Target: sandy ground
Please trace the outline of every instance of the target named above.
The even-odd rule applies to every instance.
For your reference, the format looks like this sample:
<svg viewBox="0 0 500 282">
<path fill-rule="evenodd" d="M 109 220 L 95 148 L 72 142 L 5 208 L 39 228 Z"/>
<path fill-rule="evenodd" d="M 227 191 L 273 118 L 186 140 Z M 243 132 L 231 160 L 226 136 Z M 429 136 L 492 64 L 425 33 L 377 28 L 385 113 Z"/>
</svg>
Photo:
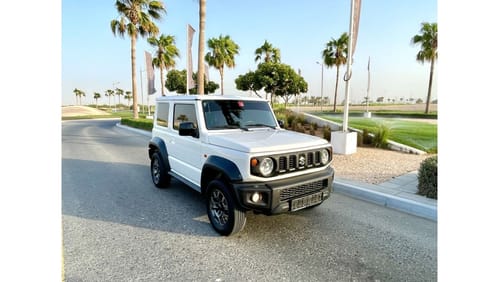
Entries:
<svg viewBox="0 0 500 282">
<path fill-rule="evenodd" d="M 335 154 L 333 158 L 333 165 L 336 172 L 335 177 L 358 181 L 368 183 L 378 184 L 389 180 L 393 178 L 419 169 L 420 163 L 432 155 L 417 155 L 382 149 L 367 147 L 358 147 L 356 153 L 349 155 L 339 155 Z M 81 106 L 66 106 L 62 108 L 62 117 L 88 115 L 109 115 L 109 113 L 89 107 Z"/>
<path fill-rule="evenodd" d="M 83 106 L 65 106 L 63 107 L 62 108 L 62 117 L 82 116 L 87 115 L 110 115 L 109 113 L 91 107 Z"/>
</svg>

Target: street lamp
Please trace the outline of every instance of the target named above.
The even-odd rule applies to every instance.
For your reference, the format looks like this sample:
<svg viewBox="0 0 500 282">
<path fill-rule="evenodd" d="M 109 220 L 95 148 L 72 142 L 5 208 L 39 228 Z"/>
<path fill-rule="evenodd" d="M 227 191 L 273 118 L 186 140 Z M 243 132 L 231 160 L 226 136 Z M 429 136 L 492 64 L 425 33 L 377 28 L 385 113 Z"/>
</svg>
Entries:
<svg viewBox="0 0 500 282">
<path fill-rule="evenodd" d="M 320 106 L 320 110 L 322 111 L 323 95 L 323 76 L 324 64 L 321 63 L 317 61 L 316 63 L 320 65 L 321 65 L 321 95 Z"/>
<path fill-rule="evenodd" d="M 115 90 L 115 85 L 119 84 L 121 82 L 113 82 L 113 89 L 112 87 L 113 91 L 117 92 Z M 115 113 L 116 111 L 116 92 L 115 94 L 114 100 L 115 104 Z"/>
</svg>

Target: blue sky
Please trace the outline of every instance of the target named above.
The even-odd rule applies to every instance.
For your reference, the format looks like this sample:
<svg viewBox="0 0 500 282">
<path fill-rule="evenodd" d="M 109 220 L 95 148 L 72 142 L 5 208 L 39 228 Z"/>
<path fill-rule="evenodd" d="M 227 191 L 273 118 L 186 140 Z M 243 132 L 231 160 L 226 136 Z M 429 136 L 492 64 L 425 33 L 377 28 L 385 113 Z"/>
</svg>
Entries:
<svg viewBox="0 0 500 282">
<path fill-rule="evenodd" d="M 207 6 L 206 39 L 228 34 L 240 47 L 240 54 L 235 57 L 236 68 L 225 69 L 224 88 L 225 93 L 248 95 L 235 89 L 234 78 L 256 68 L 254 51 L 267 40 L 281 50 L 282 62 L 301 72 L 310 87 L 307 95 L 321 96 L 321 66 L 315 62 L 321 61 L 321 53 L 329 39 L 338 37 L 349 28 L 350 0 L 291 1 L 277 0 L 238 1 L 220 0 L 208 0 Z M 354 61 L 351 88 L 351 101 L 358 102 L 366 95 L 367 81 L 367 60 L 371 58 L 371 82 L 370 97 L 405 98 L 425 99 L 430 65 L 416 62 L 415 57 L 419 48 L 410 43 L 411 37 L 419 32 L 421 22 L 437 22 L 437 0 L 405 1 L 389 0 L 385 1 L 363 0 L 361 11 L 359 33 Z M 62 105 L 76 104 L 73 89 L 77 88 L 86 92 L 84 103 L 94 103 L 93 92 L 99 92 L 104 97 L 98 103 L 108 103 L 103 91 L 113 88 L 113 82 L 120 82 L 114 86 L 131 91 L 130 38 L 115 37 L 110 30 L 110 21 L 118 17 L 113 1 L 91 0 L 63 0 L 62 5 L 62 60 Z M 198 2 L 185 0 L 164 1 L 168 13 L 158 25 L 163 34 L 174 35 L 181 56 L 177 61 L 177 69 L 186 69 L 186 25 L 190 24 L 198 30 Z M 142 37 L 137 44 L 137 76 L 139 104 L 147 101 L 145 71 L 143 75 L 144 96 L 140 91 L 140 69 L 145 69 L 144 51 L 154 53 L 154 49 Z M 324 96 L 333 97 L 336 71 L 324 68 Z M 198 32 L 196 31 L 193 44 L 194 68 L 197 67 Z M 219 72 L 211 67 L 209 78 L 220 84 Z M 432 98 L 437 99 L 438 63 L 436 70 Z M 339 83 L 339 102 L 345 95 L 344 83 Z M 160 96 L 159 70 L 157 71 L 155 88 L 159 91 L 153 96 Z"/>
</svg>

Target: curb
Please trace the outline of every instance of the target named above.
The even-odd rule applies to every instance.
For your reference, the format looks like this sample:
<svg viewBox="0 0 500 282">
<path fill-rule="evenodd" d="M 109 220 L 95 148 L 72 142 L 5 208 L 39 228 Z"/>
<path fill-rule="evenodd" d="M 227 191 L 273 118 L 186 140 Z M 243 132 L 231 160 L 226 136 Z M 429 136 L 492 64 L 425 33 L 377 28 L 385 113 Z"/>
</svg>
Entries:
<svg viewBox="0 0 500 282">
<path fill-rule="evenodd" d="M 432 220 L 437 222 L 437 207 L 435 206 L 421 203 L 411 200 L 405 199 L 382 193 L 351 184 L 335 181 L 334 182 L 335 187 L 334 191 L 363 200 L 365 200 L 373 203 L 421 217 Z"/>
</svg>

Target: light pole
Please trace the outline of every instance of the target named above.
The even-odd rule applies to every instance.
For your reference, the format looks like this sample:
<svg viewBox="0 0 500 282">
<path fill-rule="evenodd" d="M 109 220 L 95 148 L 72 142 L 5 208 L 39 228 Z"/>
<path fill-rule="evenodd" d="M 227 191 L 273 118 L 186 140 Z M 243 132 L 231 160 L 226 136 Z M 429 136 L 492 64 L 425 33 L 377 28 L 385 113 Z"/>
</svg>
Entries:
<svg viewBox="0 0 500 282">
<path fill-rule="evenodd" d="M 323 95 L 323 76 L 324 64 L 317 61 L 316 63 L 320 65 L 321 65 L 321 95 L 320 106 L 320 110 L 322 111 Z"/>
<path fill-rule="evenodd" d="M 115 95 L 114 99 L 115 105 L 115 113 L 116 111 L 116 96 L 115 85 L 119 84 L 121 82 L 113 82 L 113 88 L 112 88 L 114 92 L 115 90 Z"/>
</svg>

